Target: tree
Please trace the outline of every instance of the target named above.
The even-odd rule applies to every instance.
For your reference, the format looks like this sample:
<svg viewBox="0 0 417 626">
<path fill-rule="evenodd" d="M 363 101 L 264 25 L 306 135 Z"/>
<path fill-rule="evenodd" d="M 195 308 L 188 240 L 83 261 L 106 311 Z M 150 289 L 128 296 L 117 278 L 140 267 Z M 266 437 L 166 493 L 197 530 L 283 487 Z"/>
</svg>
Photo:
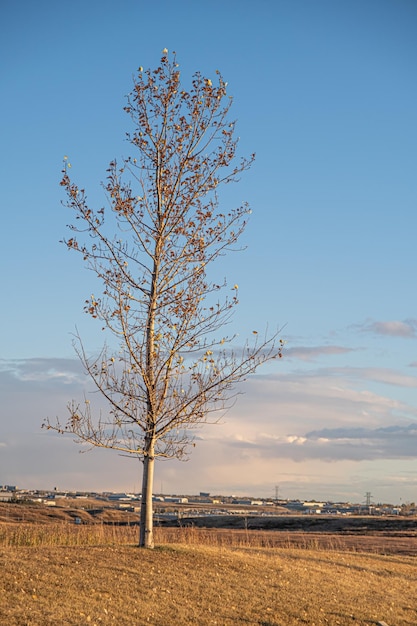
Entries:
<svg viewBox="0 0 417 626">
<path fill-rule="evenodd" d="M 138 456 L 143 463 L 143 474 L 139 546 L 153 548 L 152 501 L 155 457 L 183 458 L 193 441 L 190 430 L 206 423 L 218 421 L 219 412 L 228 408 L 235 397 L 234 387 L 263 362 L 281 355 L 282 343 L 275 334 L 260 339 L 258 333 L 238 351 L 231 348 L 234 337 L 224 333 L 238 302 L 238 288 L 209 278 L 208 270 L 212 263 L 234 247 L 246 225 L 247 204 L 226 212 L 220 212 L 217 191 L 219 185 L 235 181 L 252 163 L 254 156 L 236 161 L 235 123 L 227 118 L 232 101 L 226 94 L 226 84 L 217 70 L 215 83 L 196 72 L 189 91 L 184 90 L 175 56 L 164 50 L 159 67 L 153 71 L 139 68 L 125 110 L 133 120 L 135 130 L 127 136 L 135 155 L 110 163 L 104 185 L 109 207 L 95 210 L 87 203 L 87 194 L 70 179 L 68 159 L 64 159 L 62 184 L 67 196 L 66 204 L 75 214 L 76 223 L 70 226 L 73 236 L 63 241 L 68 248 L 81 254 L 86 264 L 98 277 L 102 291 L 100 298 L 93 295 L 85 303 L 85 310 L 118 340 L 119 348 L 115 354 L 106 344 L 98 356 L 88 357 L 80 336 L 75 339 L 76 351 L 89 377 L 108 403 L 108 414 L 96 416 L 88 400 L 68 404 L 69 418 L 66 424 L 46 422 L 45 427 L 76 436 L 79 442 L 116 450 L 122 454 Z"/>
</svg>

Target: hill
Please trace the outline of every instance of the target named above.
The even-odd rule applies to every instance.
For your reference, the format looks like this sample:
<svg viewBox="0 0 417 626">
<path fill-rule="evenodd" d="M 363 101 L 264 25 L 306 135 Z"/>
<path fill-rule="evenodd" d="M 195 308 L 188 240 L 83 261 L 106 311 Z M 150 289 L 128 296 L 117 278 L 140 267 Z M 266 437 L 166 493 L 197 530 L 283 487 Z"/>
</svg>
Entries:
<svg viewBox="0 0 417 626">
<path fill-rule="evenodd" d="M 414 626 L 417 622 L 417 572 L 413 558 L 318 550 L 218 548 L 182 545 L 163 545 L 153 551 L 140 550 L 131 546 L 59 547 L 0 547 L 2 567 L 0 606 L 0 623 L 10 626 L 42 626 L 59 624 L 63 626 L 102 625 L 211 626 L 298 626 L 303 623 L 312 626 L 371 626 L 383 621 L 390 626 Z"/>
</svg>

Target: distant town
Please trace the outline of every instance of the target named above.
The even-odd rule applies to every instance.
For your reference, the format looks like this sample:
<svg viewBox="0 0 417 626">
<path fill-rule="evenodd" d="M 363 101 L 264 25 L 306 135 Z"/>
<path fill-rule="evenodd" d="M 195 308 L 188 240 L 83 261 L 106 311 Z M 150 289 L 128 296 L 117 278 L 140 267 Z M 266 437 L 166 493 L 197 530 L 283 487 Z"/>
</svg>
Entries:
<svg viewBox="0 0 417 626">
<path fill-rule="evenodd" d="M 208 492 L 201 492 L 197 495 L 167 495 L 157 494 L 153 496 L 155 515 L 161 518 L 178 517 L 184 516 L 193 517 L 212 515 L 242 515 L 242 512 L 250 510 L 250 516 L 303 515 L 343 515 L 410 516 L 417 515 L 417 507 L 414 502 L 397 505 L 386 503 L 372 503 L 370 492 L 364 495 L 364 502 L 360 503 L 304 500 L 266 499 L 260 498 L 212 495 Z M 87 509 L 100 503 L 105 507 L 133 513 L 139 512 L 141 495 L 136 493 L 95 492 L 50 490 L 30 490 L 11 485 L 0 485 L 0 502 L 35 504 L 36 503 L 52 507 L 67 506 L 72 502 L 76 502 L 79 508 L 83 508 L 83 500 Z"/>
</svg>

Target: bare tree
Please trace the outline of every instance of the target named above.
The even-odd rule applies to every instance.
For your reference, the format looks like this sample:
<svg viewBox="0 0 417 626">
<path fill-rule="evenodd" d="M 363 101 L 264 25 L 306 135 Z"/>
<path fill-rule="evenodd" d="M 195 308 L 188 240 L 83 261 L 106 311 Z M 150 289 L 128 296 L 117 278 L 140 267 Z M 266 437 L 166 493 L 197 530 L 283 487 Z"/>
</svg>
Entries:
<svg viewBox="0 0 417 626">
<path fill-rule="evenodd" d="M 85 191 L 72 182 L 65 158 L 61 184 L 67 195 L 66 206 L 75 211 L 76 224 L 70 226 L 73 235 L 64 242 L 69 249 L 79 252 L 102 286 L 102 297 L 90 296 L 84 309 L 118 340 L 119 350 L 114 354 L 107 346 L 94 358 L 88 357 L 80 337 L 76 339 L 76 350 L 85 370 L 110 407 L 107 415 L 94 415 L 88 400 L 69 404 L 69 421 L 65 424 L 46 422 L 45 427 L 75 435 L 78 441 L 139 457 L 143 462 L 143 474 L 139 546 L 153 548 L 153 511 L 152 504 L 154 461 L 156 457 L 183 457 L 192 443 L 191 429 L 218 420 L 219 411 L 227 409 L 235 394 L 234 386 L 267 360 L 281 355 L 282 342 L 277 340 L 277 333 L 260 339 L 259 333 L 237 351 L 230 346 L 234 338 L 224 332 L 238 301 L 238 287 L 211 281 L 207 273 L 211 263 L 234 248 L 245 227 L 245 217 L 250 212 L 247 204 L 226 212 L 220 212 L 217 194 L 218 185 L 235 181 L 252 163 L 254 156 L 236 161 L 235 123 L 227 118 L 232 101 L 226 94 L 226 84 L 218 71 L 213 81 L 196 72 L 188 92 L 182 86 L 176 57 L 164 50 L 159 67 L 153 71 L 139 68 L 125 110 L 133 120 L 135 130 L 127 136 L 136 156 L 110 162 L 105 188 L 109 207 L 95 210 L 88 205 Z"/>
</svg>

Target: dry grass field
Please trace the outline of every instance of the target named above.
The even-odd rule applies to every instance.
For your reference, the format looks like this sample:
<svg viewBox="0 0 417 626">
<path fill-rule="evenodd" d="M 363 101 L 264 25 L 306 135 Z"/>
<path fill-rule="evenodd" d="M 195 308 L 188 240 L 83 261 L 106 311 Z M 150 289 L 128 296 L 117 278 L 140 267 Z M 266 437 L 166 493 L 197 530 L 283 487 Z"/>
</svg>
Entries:
<svg viewBox="0 0 417 626">
<path fill-rule="evenodd" d="M 257 533 L 230 535 L 193 529 L 157 529 L 158 548 L 147 552 L 134 547 L 137 529 L 125 527 L 81 526 L 58 524 L 0 524 L 0 626 L 84 625 L 120 625 L 189 626 L 228 625 L 263 626 L 328 625 L 332 626 L 375 625 L 382 621 L 391 626 L 417 626 L 417 570 L 415 557 L 339 550 L 337 543 L 326 548 L 306 543 L 305 547 L 296 549 L 289 543 L 283 547 L 257 547 Z"/>
</svg>

